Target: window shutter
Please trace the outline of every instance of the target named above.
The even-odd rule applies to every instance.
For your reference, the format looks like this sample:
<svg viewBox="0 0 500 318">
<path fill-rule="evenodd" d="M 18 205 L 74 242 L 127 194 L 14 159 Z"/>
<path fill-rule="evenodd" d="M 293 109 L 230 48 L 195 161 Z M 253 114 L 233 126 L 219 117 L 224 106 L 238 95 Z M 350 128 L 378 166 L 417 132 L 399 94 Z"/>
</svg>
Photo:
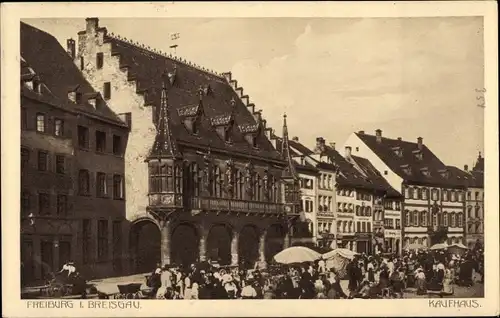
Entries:
<svg viewBox="0 0 500 318">
<path fill-rule="evenodd" d="M 107 190 L 106 188 L 107 193 L 107 197 L 111 197 L 112 198 L 114 194 L 113 189 L 114 191 L 113 184 L 113 174 L 107 174 L 106 177 L 106 184 Z"/>
</svg>

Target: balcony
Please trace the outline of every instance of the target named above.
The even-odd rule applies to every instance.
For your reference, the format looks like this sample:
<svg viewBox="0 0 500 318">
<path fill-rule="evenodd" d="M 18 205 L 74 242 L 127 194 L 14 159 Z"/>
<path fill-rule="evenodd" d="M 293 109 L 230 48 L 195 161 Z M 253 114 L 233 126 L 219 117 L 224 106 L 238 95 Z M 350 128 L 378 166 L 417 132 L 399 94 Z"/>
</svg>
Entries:
<svg viewBox="0 0 500 318">
<path fill-rule="evenodd" d="M 281 203 L 252 201 L 221 198 L 219 198 L 191 197 L 191 208 L 195 210 L 227 212 L 233 212 L 257 214 L 274 215 L 284 213 L 284 205 Z"/>
<path fill-rule="evenodd" d="M 158 209 L 177 208 L 183 208 L 183 199 L 182 194 L 166 193 L 156 193 L 154 194 L 149 194 L 149 207 Z"/>
</svg>

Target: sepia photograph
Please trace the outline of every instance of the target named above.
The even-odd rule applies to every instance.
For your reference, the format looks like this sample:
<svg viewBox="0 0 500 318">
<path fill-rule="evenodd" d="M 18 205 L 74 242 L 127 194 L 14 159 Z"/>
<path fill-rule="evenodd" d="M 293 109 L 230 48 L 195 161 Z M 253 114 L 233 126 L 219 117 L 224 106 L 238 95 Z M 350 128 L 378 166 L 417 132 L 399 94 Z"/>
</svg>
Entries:
<svg viewBox="0 0 500 318">
<path fill-rule="evenodd" d="M 24 308 L 61 308 L 77 300 L 101 309 L 137 309 L 147 300 L 241 300 L 336 300 L 345 305 L 362 299 L 395 300 L 394 307 L 408 299 L 425 300 L 426 307 L 477 308 L 485 297 L 488 277 L 486 256 L 494 246 L 485 219 L 499 210 L 489 210 L 485 200 L 499 200 L 485 180 L 498 180 L 498 170 L 485 170 L 487 157 L 499 155 L 485 144 L 487 77 L 484 16 L 250 17 L 110 17 L 97 10 L 85 16 L 22 17 L 18 20 L 19 70 L 19 112 L 20 164 L 19 231 L 9 225 L 19 238 L 19 298 L 28 302 Z"/>
</svg>

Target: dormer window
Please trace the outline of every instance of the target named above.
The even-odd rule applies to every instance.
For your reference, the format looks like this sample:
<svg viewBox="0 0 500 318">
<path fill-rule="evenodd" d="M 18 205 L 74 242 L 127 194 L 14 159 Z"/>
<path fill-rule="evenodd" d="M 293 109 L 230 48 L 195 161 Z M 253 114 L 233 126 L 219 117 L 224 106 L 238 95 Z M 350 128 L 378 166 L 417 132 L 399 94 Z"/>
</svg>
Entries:
<svg viewBox="0 0 500 318">
<path fill-rule="evenodd" d="M 82 93 L 78 92 L 76 92 L 75 100 L 76 104 L 81 104 L 82 102 Z"/>
<path fill-rule="evenodd" d="M 400 167 L 403 169 L 403 170 L 405 174 L 410 175 L 412 174 L 412 171 L 410 166 L 408 165 L 404 165 Z"/>
<path fill-rule="evenodd" d="M 33 80 L 33 86 L 32 90 L 37 93 L 41 93 L 41 84 L 35 77 Z"/>
<path fill-rule="evenodd" d="M 422 151 L 421 153 L 420 151 L 416 153 L 415 156 L 417 159 L 421 161 L 422 159 L 423 161 L 423 156 Z"/>
<path fill-rule="evenodd" d="M 393 150 L 396 156 L 401 157 L 403 156 L 403 152 L 401 148 L 399 147 L 394 147 Z"/>
<path fill-rule="evenodd" d="M 440 170 L 440 173 L 442 177 L 448 179 L 449 177 L 449 171 L 445 170 Z"/>
<path fill-rule="evenodd" d="M 253 148 L 258 148 L 258 145 L 257 138 L 255 135 L 252 139 L 252 144 Z"/>
<path fill-rule="evenodd" d="M 224 141 L 227 143 L 231 143 L 232 141 L 231 128 L 229 127 L 224 129 Z"/>
<path fill-rule="evenodd" d="M 94 107 L 92 108 L 96 108 L 96 98 L 90 98 L 89 100 L 88 98 L 88 103 L 92 106 Z"/>
<path fill-rule="evenodd" d="M 421 171 L 424 176 L 429 177 L 431 176 L 430 171 L 429 172 L 428 168 L 422 168 Z"/>
</svg>

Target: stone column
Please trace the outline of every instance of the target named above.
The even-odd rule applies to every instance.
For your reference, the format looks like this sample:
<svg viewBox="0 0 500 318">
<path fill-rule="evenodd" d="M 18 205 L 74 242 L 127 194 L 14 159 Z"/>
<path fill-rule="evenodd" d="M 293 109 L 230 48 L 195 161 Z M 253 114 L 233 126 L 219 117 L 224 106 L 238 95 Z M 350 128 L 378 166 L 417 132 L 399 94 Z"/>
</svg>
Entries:
<svg viewBox="0 0 500 318">
<path fill-rule="evenodd" d="M 290 247 L 290 228 L 289 230 L 288 225 L 286 225 L 285 235 L 284 236 L 283 249 L 286 249 Z"/>
<path fill-rule="evenodd" d="M 267 230 L 262 230 L 260 234 L 259 241 L 259 261 L 264 263 L 266 261 L 265 254 L 265 247 L 267 232 Z"/>
<path fill-rule="evenodd" d="M 238 265 L 239 259 L 238 255 L 239 239 L 239 232 L 235 229 L 234 228 L 231 244 L 231 265 Z"/>
<path fill-rule="evenodd" d="M 161 264 L 164 265 L 170 264 L 170 256 L 171 232 L 170 220 L 166 220 L 164 221 L 160 221 L 161 241 Z"/>
<path fill-rule="evenodd" d="M 199 234 L 200 232 L 199 239 L 199 261 L 202 262 L 206 260 L 207 239 L 208 235 L 208 230 L 206 226 L 202 223 L 199 228 Z"/>
</svg>

